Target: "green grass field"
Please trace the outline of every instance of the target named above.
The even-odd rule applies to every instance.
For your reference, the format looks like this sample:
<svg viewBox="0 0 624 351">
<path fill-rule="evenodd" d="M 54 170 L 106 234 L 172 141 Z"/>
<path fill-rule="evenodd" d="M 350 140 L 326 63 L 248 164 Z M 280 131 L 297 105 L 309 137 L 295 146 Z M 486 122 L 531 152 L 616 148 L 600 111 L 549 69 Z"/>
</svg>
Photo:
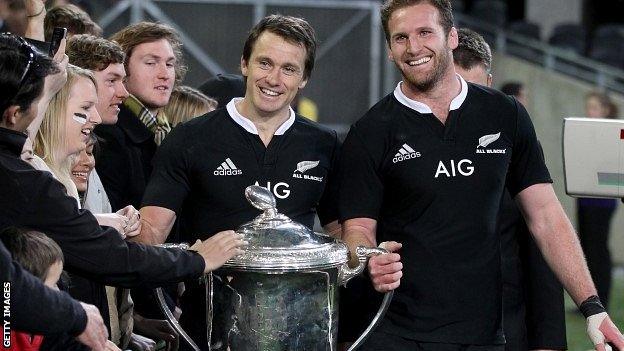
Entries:
<svg viewBox="0 0 624 351">
<path fill-rule="evenodd" d="M 585 330 L 586 325 L 585 320 L 580 313 L 572 312 L 576 307 L 570 298 L 566 295 L 566 316 L 567 336 L 568 346 L 570 351 L 584 351 L 593 349 Z M 609 308 L 609 313 L 611 317 L 620 330 L 624 330 L 624 276 L 623 269 L 620 267 L 618 274 L 615 274 L 611 295 L 611 300 Z"/>
</svg>

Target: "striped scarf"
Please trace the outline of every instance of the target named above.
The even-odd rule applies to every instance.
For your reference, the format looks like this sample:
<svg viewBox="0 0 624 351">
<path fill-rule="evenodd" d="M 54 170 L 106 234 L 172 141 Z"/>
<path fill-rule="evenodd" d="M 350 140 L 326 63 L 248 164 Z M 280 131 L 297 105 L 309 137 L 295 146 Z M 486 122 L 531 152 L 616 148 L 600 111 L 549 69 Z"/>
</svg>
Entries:
<svg viewBox="0 0 624 351">
<path fill-rule="evenodd" d="M 135 96 L 131 95 L 124 101 L 124 104 L 133 114 L 137 116 L 140 120 L 154 135 L 154 140 L 158 147 L 166 136 L 171 130 L 168 120 L 163 111 L 160 111 L 155 117 Z"/>
</svg>

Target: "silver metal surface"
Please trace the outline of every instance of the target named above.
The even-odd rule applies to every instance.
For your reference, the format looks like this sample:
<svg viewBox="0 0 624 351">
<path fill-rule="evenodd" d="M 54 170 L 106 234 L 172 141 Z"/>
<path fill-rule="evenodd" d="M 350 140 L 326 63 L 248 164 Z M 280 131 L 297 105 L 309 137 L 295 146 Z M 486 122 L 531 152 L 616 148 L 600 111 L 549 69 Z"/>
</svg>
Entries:
<svg viewBox="0 0 624 351">
<path fill-rule="evenodd" d="M 242 254 L 227 261 L 224 266 L 208 275 L 206 281 L 206 299 L 207 345 L 199 345 L 199 350 L 218 351 L 283 351 L 287 350 L 332 351 L 337 349 L 337 341 L 339 286 L 362 272 L 369 257 L 387 252 L 383 249 L 358 247 L 356 253 L 359 263 L 358 267 L 351 269 L 347 266 L 348 248 L 344 243 L 329 236 L 317 233 L 279 213 L 275 207 L 275 200 L 269 191 L 256 185 L 246 188 L 245 194 L 250 203 L 264 212 L 252 221 L 245 224 L 237 229 L 249 243 Z M 375 327 L 383 315 L 392 295 L 386 295 L 380 310 L 363 335 L 358 339 L 361 343 Z M 184 338 L 192 345 L 192 341 Z"/>
</svg>

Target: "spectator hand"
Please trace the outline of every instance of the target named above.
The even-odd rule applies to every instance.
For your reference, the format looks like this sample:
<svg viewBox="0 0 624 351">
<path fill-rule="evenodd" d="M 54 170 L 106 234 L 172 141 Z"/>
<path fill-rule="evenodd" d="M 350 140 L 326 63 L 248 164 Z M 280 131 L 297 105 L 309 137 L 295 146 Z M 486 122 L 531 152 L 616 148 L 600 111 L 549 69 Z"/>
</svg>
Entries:
<svg viewBox="0 0 624 351">
<path fill-rule="evenodd" d="M 81 304 L 85 311 L 87 316 L 87 324 L 85 329 L 77 338 L 80 342 L 91 348 L 94 351 L 107 351 L 106 347 L 108 337 L 108 333 L 98 309 L 92 305 L 81 303 Z"/>
<path fill-rule="evenodd" d="M 162 340 L 168 343 L 168 351 L 177 350 L 179 345 L 179 337 L 177 333 L 166 320 L 147 319 L 142 317 L 136 318 L 135 314 L 134 325 L 135 331 L 140 334 L 154 341 Z"/>
<path fill-rule="evenodd" d="M 112 342 L 113 341 L 107 340 L 105 348 L 106 351 L 122 351 Z"/>
<path fill-rule="evenodd" d="M 154 351 L 156 347 L 156 342 L 146 337 L 133 333 L 132 332 L 129 344 L 129 348 L 134 351 Z"/>
<path fill-rule="evenodd" d="M 368 262 L 368 270 L 375 290 L 383 293 L 397 288 L 400 284 L 400 280 L 402 276 L 402 270 L 403 266 L 400 260 L 400 255 L 394 252 L 401 248 L 403 244 L 393 241 L 380 243 L 379 247 L 388 251 L 388 253 L 371 257 Z"/>
<path fill-rule="evenodd" d="M 617 350 L 624 350 L 624 337 L 622 334 L 611 320 L 609 316 L 606 312 L 596 314 L 592 315 L 587 318 L 587 332 L 597 351 L 607 351 L 611 349 L 605 342 L 609 342 L 615 346 Z"/>
<path fill-rule="evenodd" d="M 238 234 L 231 230 L 218 233 L 206 240 L 202 242 L 198 240 L 190 249 L 198 252 L 205 259 L 205 273 L 210 272 L 222 266 L 226 261 L 235 256 L 244 252 L 241 248 L 249 243 L 244 241 L 242 235 Z"/>
<path fill-rule="evenodd" d="M 139 235 L 141 230 L 141 224 L 139 211 L 135 209 L 132 205 L 128 205 L 122 209 L 116 212 L 116 213 L 125 217 L 127 221 L 124 228 L 123 234 L 128 237 L 133 237 Z"/>
</svg>

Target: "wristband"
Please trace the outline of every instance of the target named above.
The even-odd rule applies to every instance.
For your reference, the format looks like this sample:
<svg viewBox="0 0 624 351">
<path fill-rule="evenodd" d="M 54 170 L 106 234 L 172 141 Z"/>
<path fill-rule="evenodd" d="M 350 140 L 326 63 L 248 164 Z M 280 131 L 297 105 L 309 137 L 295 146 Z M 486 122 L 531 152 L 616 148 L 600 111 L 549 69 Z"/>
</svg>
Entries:
<svg viewBox="0 0 624 351">
<path fill-rule="evenodd" d="M 598 296 L 592 295 L 580 304 L 579 309 L 586 319 L 587 318 L 593 315 L 601 313 L 606 311 L 600 300 Z"/>
</svg>

